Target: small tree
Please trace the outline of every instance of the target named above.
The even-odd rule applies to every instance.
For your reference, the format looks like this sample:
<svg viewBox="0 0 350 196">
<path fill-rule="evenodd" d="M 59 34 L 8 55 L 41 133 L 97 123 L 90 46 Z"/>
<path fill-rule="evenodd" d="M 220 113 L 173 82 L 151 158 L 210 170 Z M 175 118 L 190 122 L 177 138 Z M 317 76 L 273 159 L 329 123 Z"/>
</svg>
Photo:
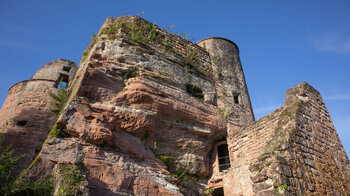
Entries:
<svg viewBox="0 0 350 196">
<path fill-rule="evenodd" d="M 65 103 L 66 97 L 67 99 L 67 94 L 68 94 L 66 89 L 63 85 L 61 80 L 59 83 L 59 86 L 58 93 L 56 94 L 51 91 L 48 92 L 49 95 L 53 100 L 52 104 L 51 102 L 52 107 L 51 110 L 56 113 L 58 114 L 63 108 Z"/>
<path fill-rule="evenodd" d="M 11 175 L 14 168 L 20 159 L 23 158 L 24 154 L 15 156 L 13 153 L 14 153 L 14 150 L 11 150 L 11 145 L 10 145 L 6 147 L 5 150 L 0 153 L 0 193 L 4 193 L 7 187 L 10 186 L 14 179 Z M 0 145 L 1 147 L 4 137 L 3 135 L 0 135 Z"/>
</svg>

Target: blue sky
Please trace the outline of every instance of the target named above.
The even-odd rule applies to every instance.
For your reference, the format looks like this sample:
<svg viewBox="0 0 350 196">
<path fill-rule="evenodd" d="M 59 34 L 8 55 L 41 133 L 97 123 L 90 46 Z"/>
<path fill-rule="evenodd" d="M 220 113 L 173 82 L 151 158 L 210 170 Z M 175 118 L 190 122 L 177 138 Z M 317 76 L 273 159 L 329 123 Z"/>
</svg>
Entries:
<svg viewBox="0 0 350 196">
<path fill-rule="evenodd" d="M 97 33 L 106 18 L 110 16 L 135 15 L 144 11 L 143 17 L 163 27 L 175 25 L 172 31 L 190 34 L 190 38 L 195 41 L 214 36 L 224 37 L 233 41 L 239 46 L 241 59 L 256 118 L 258 119 L 281 106 L 283 103 L 286 90 L 303 81 L 307 82 L 321 93 L 343 144 L 348 154 L 350 153 L 350 25 L 350 1 L 344 0 L 327 1 L 323 0 L 299 0 L 289 1 L 285 0 L 209 1 L 159 1 L 107 1 L 69 0 L 54 1 L 0 0 L 0 55 L 1 59 L 0 86 L 0 105 L 4 101 L 9 87 L 22 80 L 29 79 L 37 69 L 46 63 L 59 58 L 68 59 L 79 63 L 82 52 L 87 48 L 92 33 Z"/>
</svg>

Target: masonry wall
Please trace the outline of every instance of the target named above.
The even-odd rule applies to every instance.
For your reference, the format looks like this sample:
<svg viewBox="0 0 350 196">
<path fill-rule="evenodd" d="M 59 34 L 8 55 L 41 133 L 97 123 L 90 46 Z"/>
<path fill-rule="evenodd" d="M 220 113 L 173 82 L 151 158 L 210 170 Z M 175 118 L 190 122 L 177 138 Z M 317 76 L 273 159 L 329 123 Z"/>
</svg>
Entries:
<svg viewBox="0 0 350 196">
<path fill-rule="evenodd" d="M 346 195 L 350 193 L 350 166 L 348 158 L 335 129 L 326 107 L 319 92 L 305 83 L 301 84 L 287 91 L 287 100 L 299 98 L 301 105 L 296 117 L 297 125 L 296 133 L 291 136 L 291 142 L 289 150 L 290 156 L 286 157 L 286 162 L 281 161 L 281 168 L 283 168 L 283 177 L 285 178 L 291 192 L 303 195 Z"/>
<path fill-rule="evenodd" d="M 244 127 L 237 131 L 236 127 L 230 128 L 228 131 L 228 146 L 230 154 L 231 168 L 227 171 L 223 172 L 215 178 L 210 180 L 211 182 L 220 181 L 224 188 L 225 194 L 230 195 L 250 195 L 261 188 L 257 186 L 251 186 L 255 183 L 250 177 L 254 175 L 256 167 L 251 167 L 251 165 L 259 161 L 260 157 L 268 143 L 274 137 L 277 126 L 282 117 L 283 108 L 281 108 L 260 119 L 253 124 L 247 127 Z M 263 180 L 266 185 L 264 188 L 273 186 L 273 180 L 267 178 Z M 260 165 L 256 168 L 259 170 L 261 166 Z"/>
<path fill-rule="evenodd" d="M 68 75 L 68 80 L 76 73 L 76 64 L 70 61 L 61 59 L 47 64 L 38 70 L 30 80 L 26 80 L 15 84 L 9 89 L 7 97 L 0 111 L 0 122 L 2 126 L 1 133 L 4 135 L 5 139 L 2 145 L 5 146 L 11 145 L 16 154 L 25 154 L 24 158 L 20 160 L 20 163 L 15 170 L 15 174 L 29 165 L 37 153 L 41 150 L 41 146 L 57 117 L 57 114 L 51 111 L 53 99 L 47 94 L 50 92 L 57 93 L 57 87 L 61 75 Z M 64 71 L 62 67 L 70 67 L 70 71 Z"/>
<path fill-rule="evenodd" d="M 287 91 L 285 104 L 277 110 L 255 122 L 253 125 L 243 128 L 237 133 L 232 132 L 229 136 L 228 142 L 232 167 L 224 174 L 222 178 L 225 194 L 248 195 L 264 195 L 281 194 L 304 195 L 324 195 L 328 194 L 335 195 L 346 195 L 349 191 L 349 162 L 346 154 L 337 135 L 325 105 L 319 93 L 308 84 L 304 82 Z"/>
</svg>

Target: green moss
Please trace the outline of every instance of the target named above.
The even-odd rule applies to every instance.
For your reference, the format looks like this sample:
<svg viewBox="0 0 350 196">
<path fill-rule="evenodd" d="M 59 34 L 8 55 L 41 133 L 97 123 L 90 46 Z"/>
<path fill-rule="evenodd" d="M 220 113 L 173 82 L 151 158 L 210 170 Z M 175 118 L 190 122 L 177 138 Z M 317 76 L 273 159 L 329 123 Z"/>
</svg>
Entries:
<svg viewBox="0 0 350 196">
<path fill-rule="evenodd" d="M 2 132 L 6 130 L 8 126 L 13 120 L 13 118 L 8 118 L 10 119 L 6 121 L 0 128 L 0 132 Z M 1 138 L 0 139 L 0 144 L 1 142 L 3 138 Z M 4 136 L 2 136 L 0 135 L 2 137 Z"/>
<path fill-rule="evenodd" d="M 61 137 L 62 135 L 62 130 L 58 128 L 56 124 L 55 124 L 51 130 L 50 129 L 49 136 L 51 136 L 57 138 Z"/>
</svg>

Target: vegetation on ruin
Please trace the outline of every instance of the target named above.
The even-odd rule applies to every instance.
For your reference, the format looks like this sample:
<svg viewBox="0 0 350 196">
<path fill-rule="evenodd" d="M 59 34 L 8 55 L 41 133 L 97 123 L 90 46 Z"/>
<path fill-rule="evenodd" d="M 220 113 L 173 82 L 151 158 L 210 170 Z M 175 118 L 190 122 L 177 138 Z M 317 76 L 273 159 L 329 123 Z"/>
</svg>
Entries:
<svg viewBox="0 0 350 196">
<path fill-rule="evenodd" d="M 8 188 L 8 189 L 1 193 L 5 196 L 13 196 L 24 195 L 22 196 L 32 195 L 49 196 L 53 195 L 54 190 L 54 186 L 55 184 L 53 178 L 52 180 L 52 175 L 46 175 L 40 179 L 36 180 L 30 180 L 12 183 Z"/>
<path fill-rule="evenodd" d="M 233 113 L 233 111 L 232 107 L 226 106 L 226 105 L 222 108 L 218 107 L 218 111 L 220 115 L 223 119 L 225 119 Z"/>
<path fill-rule="evenodd" d="M 168 168 L 170 165 L 170 163 L 173 158 L 172 156 L 162 155 L 161 156 L 157 156 L 157 158 L 161 160 L 161 161 L 167 165 Z"/>
<path fill-rule="evenodd" d="M 156 157 L 165 163 L 168 168 L 168 169 L 179 182 L 185 181 L 186 182 L 191 182 L 195 180 L 197 178 L 189 173 L 192 168 L 194 164 L 194 162 L 188 162 L 184 165 L 176 161 L 174 156 L 170 155 L 161 155 Z"/>
<path fill-rule="evenodd" d="M 136 77 L 139 77 L 139 72 L 137 68 L 135 67 L 128 67 L 128 69 L 123 72 L 122 73 L 122 77 L 124 85 L 125 85 L 125 83 L 128 79 Z"/>
<path fill-rule="evenodd" d="M 287 183 L 286 185 L 287 178 L 288 177 L 284 176 L 283 177 L 284 184 L 282 184 L 278 185 L 276 178 L 274 181 L 274 190 L 276 195 L 279 196 L 282 192 L 283 194 L 285 190 L 289 190 Z"/>
<path fill-rule="evenodd" d="M 54 100 L 51 103 L 52 109 L 51 107 L 51 111 L 56 112 L 54 113 L 59 114 L 63 108 L 65 104 L 65 101 L 67 97 L 67 93 L 68 94 L 66 89 L 63 85 L 61 80 L 59 83 L 59 87 L 57 93 L 58 94 L 56 94 L 51 91 L 48 92 L 49 96 Z"/>
<path fill-rule="evenodd" d="M 58 127 L 56 123 L 52 128 L 49 133 L 49 136 L 57 138 L 64 137 L 65 133 L 59 128 Z"/>
<path fill-rule="evenodd" d="M 10 145 L 5 148 L 5 150 L 0 153 L 0 195 L 8 196 L 21 195 L 52 195 L 53 191 L 53 181 L 51 180 L 51 176 L 46 176 L 41 179 L 34 181 L 29 180 L 25 181 L 17 182 L 15 176 L 12 175 L 13 169 L 24 156 L 25 155 L 14 155 L 14 150 L 12 150 Z M 2 144 L 4 137 L 1 133 L 0 138 L 0 145 Z"/>
<path fill-rule="evenodd" d="M 281 113 L 281 117 L 277 124 L 275 128 L 273 137 L 269 140 L 265 146 L 265 148 L 263 149 L 261 157 L 263 157 L 272 153 L 278 152 L 279 151 L 287 146 L 288 146 L 288 136 L 289 138 L 291 133 L 297 135 L 299 131 L 295 128 L 289 127 L 287 127 L 287 125 L 291 120 L 291 119 L 295 117 L 297 112 L 301 105 L 300 101 L 295 101 L 297 102 L 291 103 L 285 107 Z"/>
<path fill-rule="evenodd" d="M 24 157 L 24 155 L 14 155 L 14 150 L 11 149 L 11 145 L 10 145 L 6 147 L 5 148 L 0 154 L 0 193 L 2 193 L 7 192 L 9 188 L 12 184 L 15 179 L 12 175 L 13 170 L 16 165 L 17 165 L 18 161 Z M 1 147 L 4 139 L 4 136 L 0 133 L 0 145 Z"/>
<path fill-rule="evenodd" d="M 186 72 L 192 73 L 193 69 L 197 68 L 196 67 L 195 54 L 196 56 L 196 50 L 192 50 L 189 46 L 188 48 L 187 46 L 186 53 L 183 64 L 185 65 L 185 68 Z"/>
<path fill-rule="evenodd" d="M 202 89 L 187 82 L 185 85 L 186 87 L 186 91 L 194 97 L 199 99 L 202 100 L 204 99 L 204 97 Z"/>
<path fill-rule="evenodd" d="M 62 178 L 61 184 L 57 194 L 59 196 L 66 196 L 75 195 L 79 192 L 80 188 L 80 186 L 84 184 L 86 182 L 86 178 L 82 173 L 78 166 L 74 164 L 59 163 L 58 168 L 58 173 Z"/>
<path fill-rule="evenodd" d="M 93 32 L 93 36 L 92 34 L 91 39 L 88 47 L 83 53 L 83 57 L 82 55 L 81 61 L 80 63 L 84 62 L 86 59 L 91 50 L 96 42 L 97 38 L 95 34 Z"/>
<path fill-rule="evenodd" d="M 209 188 L 205 190 L 205 196 L 211 196 L 214 191 L 214 189 L 213 188 Z"/>
<path fill-rule="evenodd" d="M 148 42 L 152 42 L 161 46 L 162 48 L 170 50 L 172 47 L 171 42 L 171 38 L 163 33 L 161 31 L 158 26 L 154 24 L 144 20 L 139 17 L 142 13 L 140 13 L 132 21 L 128 22 L 123 21 L 119 21 L 114 24 L 108 26 L 108 27 L 101 29 L 101 30 L 98 36 L 103 34 L 106 35 L 109 40 L 113 40 L 116 38 L 116 34 L 122 30 L 129 36 L 132 41 L 140 45 L 144 45 Z M 171 28 L 173 26 L 170 26 L 164 29 L 165 31 Z M 87 53 L 89 52 L 88 48 L 86 52 Z M 93 41 L 91 45 L 95 44 Z"/>
</svg>

